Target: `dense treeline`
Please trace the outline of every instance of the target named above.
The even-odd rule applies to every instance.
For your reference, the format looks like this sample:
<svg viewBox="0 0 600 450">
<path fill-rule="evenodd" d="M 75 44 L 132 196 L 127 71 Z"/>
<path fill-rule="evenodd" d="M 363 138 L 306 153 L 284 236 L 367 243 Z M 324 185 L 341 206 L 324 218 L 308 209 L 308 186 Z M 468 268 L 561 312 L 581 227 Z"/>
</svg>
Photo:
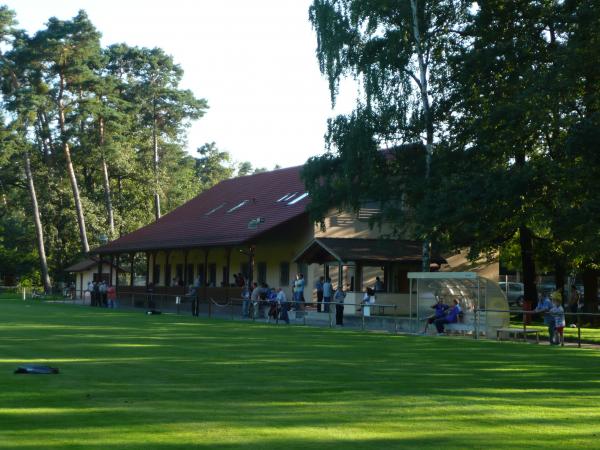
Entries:
<svg viewBox="0 0 600 450">
<path fill-rule="evenodd" d="M 14 13 L 5 7 L 0 7 L 0 68 L 2 97 L 0 116 L 0 273 L 10 281 L 11 275 L 50 287 L 51 283 L 64 279 L 63 269 L 105 239 L 113 239 L 152 221 L 223 179 L 253 172 L 252 164 L 245 162 L 239 167 L 213 143 L 202 145 L 196 158 L 185 152 L 187 126 L 207 112 L 207 102 L 179 86 L 184 72 L 163 50 L 134 47 L 119 43 L 102 49 L 99 33 L 83 11 L 71 20 L 49 19 L 45 28 L 31 35 L 18 28 Z"/>
<path fill-rule="evenodd" d="M 536 274 L 543 270 L 553 270 L 558 287 L 564 286 L 566 274 L 576 272 L 584 278 L 587 309 L 595 309 L 600 251 L 600 197 L 596 189 L 600 166 L 600 7 L 596 0 L 521 0 L 515 1 L 409 0 L 402 2 L 359 0 L 314 0 L 309 14 L 318 39 L 317 55 L 322 72 L 328 77 L 334 102 L 340 77 L 356 76 L 364 90 L 353 113 L 329 120 L 328 152 L 309 161 L 303 176 L 311 193 L 311 212 L 317 221 L 333 206 L 358 209 L 364 201 L 378 202 L 382 213 L 375 219 L 396 222 L 399 233 L 424 240 L 424 256 L 432 245 L 445 250 L 469 246 L 473 255 L 500 250 L 505 258 L 524 275 L 526 300 L 536 301 Z"/>
</svg>

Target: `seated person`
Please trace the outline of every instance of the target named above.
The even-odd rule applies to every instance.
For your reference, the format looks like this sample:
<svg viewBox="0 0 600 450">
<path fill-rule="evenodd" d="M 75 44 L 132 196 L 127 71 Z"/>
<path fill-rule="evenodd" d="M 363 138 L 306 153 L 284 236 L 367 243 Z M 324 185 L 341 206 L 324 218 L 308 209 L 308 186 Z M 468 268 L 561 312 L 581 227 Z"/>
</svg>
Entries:
<svg viewBox="0 0 600 450">
<path fill-rule="evenodd" d="M 435 320 L 434 322 L 438 333 L 438 335 L 444 335 L 444 325 L 458 322 L 459 315 L 462 311 L 462 310 L 457 299 L 453 299 L 453 306 L 448 309 L 445 316 Z"/>
<path fill-rule="evenodd" d="M 445 314 L 449 307 L 448 305 L 443 302 L 443 298 L 439 296 L 435 296 L 437 300 L 435 304 L 430 307 L 434 310 L 434 314 L 428 317 L 426 321 L 425 327 L 421 334 L 426 334 L 429 324 L 434 323 L 437 319 L 444 318 Z"/>
</svg>

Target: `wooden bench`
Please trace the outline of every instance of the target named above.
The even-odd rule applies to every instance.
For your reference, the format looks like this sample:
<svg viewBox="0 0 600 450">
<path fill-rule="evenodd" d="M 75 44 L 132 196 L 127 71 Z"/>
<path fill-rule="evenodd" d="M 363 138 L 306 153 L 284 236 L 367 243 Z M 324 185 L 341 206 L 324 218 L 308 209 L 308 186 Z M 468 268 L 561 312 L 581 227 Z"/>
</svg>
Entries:
<svg viewBox="0 0 600 450">
<path fill-rule="evenodd" d="M 527 336 L 531 334 L 531 335 L 535 335 L 537 344 L 539 344 L 539 330 L 535 329 L 530 329 L 516 328 L 501 328 L 497 329 L 497 340 L 502 340 L 501 337 L 503 333 L 507 334 L 509 338 L 512 336 L 516 339 L 519 335 L 523 337 L 523 341 L 527 342 Z"/>
</svg>

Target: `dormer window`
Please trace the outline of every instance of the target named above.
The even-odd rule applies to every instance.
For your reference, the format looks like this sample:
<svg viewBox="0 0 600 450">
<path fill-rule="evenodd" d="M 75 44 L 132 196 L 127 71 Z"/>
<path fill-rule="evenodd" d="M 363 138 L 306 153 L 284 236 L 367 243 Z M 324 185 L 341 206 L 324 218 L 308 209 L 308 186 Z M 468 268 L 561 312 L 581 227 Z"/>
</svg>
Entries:
<svg viewBox="0 0 600 450">
<path fill-rule="evenodd" d="M 299 202 L 308 196 L 310 194 L 307 192 L 303 193 L 303 194 L 288 202 L 287 205 L 293 205 Z"/>
<path fill-rule="evenodd" d="M 214 208 L 206 213 L 205 212 L 205 216 L 208 216 L 212 214 L 222 208 L 225 204 L 226 203 L 223 203 L 218 206 Z"/>
<path fill-rule="evenodd" d="M 227 213 L 230 213 L 242 207 L 248 203 L 249 203 L 249 200 L 245 200 L 228 210 Z"/>
</svg>

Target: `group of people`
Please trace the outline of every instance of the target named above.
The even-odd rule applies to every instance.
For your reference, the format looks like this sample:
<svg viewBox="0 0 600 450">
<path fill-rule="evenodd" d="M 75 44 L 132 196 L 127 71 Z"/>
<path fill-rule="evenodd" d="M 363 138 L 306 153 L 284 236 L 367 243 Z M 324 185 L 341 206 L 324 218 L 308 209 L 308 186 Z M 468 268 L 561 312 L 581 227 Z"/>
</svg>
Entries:
<svg viewBox="0 0 600 450">
<path fill-rule="evenodd" d="M 566 325 L 565 312 L 562 303 L 562 295 L 558 290 L 552 294 L 551 299 L 547 294 L 542 297 L 534 311 L 543 315 L 544 323 L 548 328 L 550 345 L 564 345 L 564 337 L 563 332 Z"/>
<path fill-rule="evenodd" d="M 276 290 L 270 289 L 267 284 L 254 282 L 249 288 L 243 290 L 242 314 L 243 318 L 258 317 L 263 305 L 269 305 L 267 319 L 282 320 L 289 325 L 289 311 L 300 311 L 304 309 L 305 301 L 304 295 L 305 285 L 304 275 L 298 272 L 291 286 L 293 298 L 289 303 L 284 289 L 280 287 Z M 345 293 L 341 285 L 334 291 L 330 278 L 320 277 L 314 285 L 317 292 L 317 312 L 329 312 L 331 303 L 335 303 L 336 309 L 336 325 L 343 326 L 343 317 Z"/>
<path fill-rule="evenodd" d="M 103 280 L 101 281 L 89 281 L 86 290 L 90 297 L 90 305 L 96 307 L 117 308 L 116 291 L 115 287 Z"/>
<path fill-rule="evenodd" d="M 343 326 L 343 321 L 344 303 L 346 295 L 340 282 L 335 290 L 334 289 L 330 278 L 321 276 L 315 283 L 315 288 L 317 296 L 317 312 L 322 312 L 329 313 L 331 305 L 335 303 L 336 323 L 337 326 Z M 298 273 L 294 286 L 297 286 L 298 280 L 303 280 L 303 275 Z M 304 302 L 303 294 L 300 301 Z"/>
<path fill-rule="evenodd" d="M 436 303 L 430 307 L 434 310 L 434 313 L 426 319 L 425 327 L 421 334 L 426 334 L 428 326 L 433 323 L 436 327 L 438 336 L 445 335 L 445 325 L 455 323 L 457 323 L 461 315 L 462 311 L 459 301 L 457 299 L 453 299 L 453 304 L 450 306 L 446 304 L 441 296 L 436 295 Z"/>
</svg>

